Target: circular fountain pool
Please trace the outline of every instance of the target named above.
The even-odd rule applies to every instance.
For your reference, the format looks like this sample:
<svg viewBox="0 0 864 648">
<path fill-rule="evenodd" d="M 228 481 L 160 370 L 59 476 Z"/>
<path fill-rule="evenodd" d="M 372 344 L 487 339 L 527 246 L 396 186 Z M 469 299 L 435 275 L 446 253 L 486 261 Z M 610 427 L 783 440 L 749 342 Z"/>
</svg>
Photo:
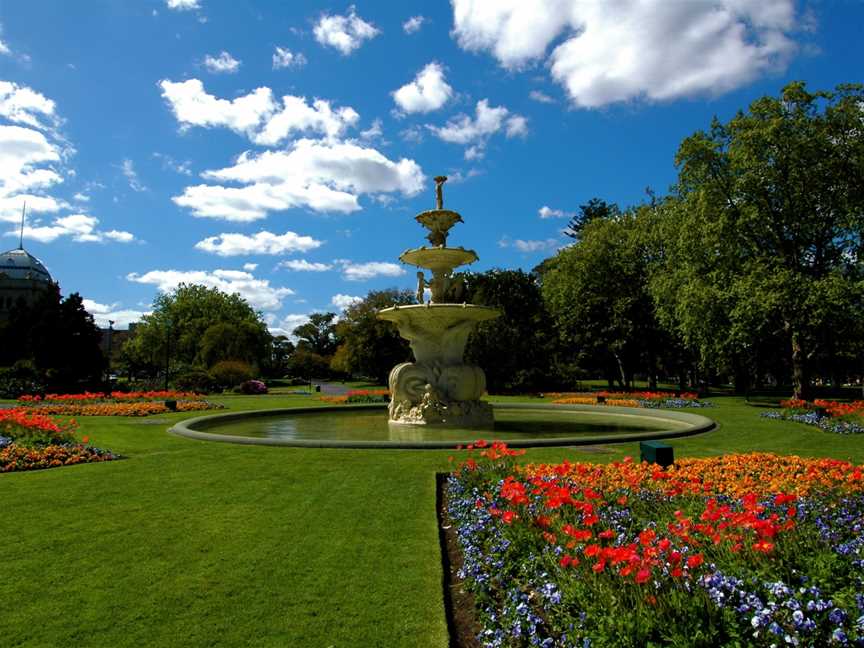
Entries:
<svg viewBox="0 0 864 648">
<path fill-rule="evenodd" d="M 706 432 L 717 426 L 711 419 L 691 413 L 630 408 L 519 403 L 521 404 L 494 404 L 495 429 L 389 424 L 385 405 L 369 405 L 248 411 L 193 418 L 176 424 L 170 431 L 179 435 L 204 440 L 248 444 L 314 447 L 382 448 L 452 448 L 456 445 L 472 443 L 480 438 L 500 440 L 514 447 L 589 445 L 686 436 Z"/>
</svg>

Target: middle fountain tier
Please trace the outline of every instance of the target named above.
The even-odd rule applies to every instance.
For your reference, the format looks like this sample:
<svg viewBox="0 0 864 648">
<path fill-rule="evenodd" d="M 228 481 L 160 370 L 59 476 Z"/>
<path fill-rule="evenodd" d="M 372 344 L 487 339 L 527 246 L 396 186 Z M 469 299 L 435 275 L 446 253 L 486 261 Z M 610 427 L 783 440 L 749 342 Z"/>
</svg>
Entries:
<svg viewBox="0 0 864 648">
<path fill-rule="evenodd" d="M 475 252 L 461 247 L 447 248 L 446 242 L 450 227 L 463 220 L 457 212 L 443 209 L 443 187 L 446 177 L 436 177 L 437 208 L 420 213 L 415 219 L 429 231 L 427 238 L 431 245 L 405 251 L 400 257 L 401 262 L 430 271 L 432 276 L 428 280 L 423 270 L 418 271 L 417 305 L 390 307 L 379 312 L 378 317 L 395 323 L 401 336 L 409 341 L 415 360 L 395 366 L 389 377 L 391 400 L 389 411 L 391 423 L 415 425 L 450 425 L 487 427 L 493 424 L 492 407 L 481 399 L 486 387 L 484 372 L 479 366 L 464 364 L 463 356 L 468 337 L 479 322 L 499 317 L 500 312 L 492 308 L 462 302 L 463 280 L 452 272 L 455 268 L 474 262 L 478 258 Z M 430 294 L 429 302 L 425 301 L 427 288 Z"/>
</svg>

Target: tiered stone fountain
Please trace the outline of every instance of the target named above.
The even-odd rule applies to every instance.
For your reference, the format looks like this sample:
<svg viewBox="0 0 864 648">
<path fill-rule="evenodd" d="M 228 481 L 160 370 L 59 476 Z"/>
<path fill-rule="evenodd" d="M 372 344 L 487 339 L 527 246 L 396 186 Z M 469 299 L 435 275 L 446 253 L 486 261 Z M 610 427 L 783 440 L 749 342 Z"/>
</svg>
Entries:
<svg viewBox="0 0 864 648">
<path fill-rule="evenodd" d="M 378 317 L 395 323 L 401 336 L 409 341 L 415 360 L 397 365 L 389 375 L 390 400 L 389 423 L 417 425 L 491 426 L 493 422 L 492 406 L 480 399 L 485 391 L 485 374 L 479 366 L 464 364 L 463 356 L 468 337 L 479 322 L 499 317 L 500 312 L 492 308 L 461 302 L 464 285 L 452 272 L 456 268 L 478 260 L 476 252 L 459 247 L 451 248 L 446 245 L 450 227 L 463 221 L 459 213 L 443 208 L 443 185 L 447 178 L 439 175 L 436 179 L 436 209 L 422 212 L 415 219 L 429 231 L 427 238 L 431 245 L 405 251 L 399 258 L 404 263 L 431 271 L 432 277 L 428 280 L 422 269 L 418 272 L 417 305 L 395 306 L 380 311 Z M 431 293 L 430 301 L 425 301 L 427 287 Z"/>
</svg>

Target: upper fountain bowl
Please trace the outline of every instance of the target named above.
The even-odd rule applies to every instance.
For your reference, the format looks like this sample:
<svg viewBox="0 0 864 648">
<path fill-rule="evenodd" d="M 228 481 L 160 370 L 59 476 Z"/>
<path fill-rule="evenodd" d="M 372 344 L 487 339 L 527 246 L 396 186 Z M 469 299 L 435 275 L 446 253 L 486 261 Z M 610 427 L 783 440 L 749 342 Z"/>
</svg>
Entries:
<svg viewBox="0 0 864 648">
<path fill-rule="evenodd" d="M 408 250 L 401 254 L 399 259 L 404 263 L 424 268 L 430 269 L 434 272 L 448 272 L 457 267 L 475 262 L 478 258 L 474 251 L 462 248 L 430 247 L 424 247 Z"/>
<path fill-rule="evenodd" d="M 415 217 L 415 220 L 427 229 L 431 231 L 448 231 L 451 227 L 457 223 L 464 222 L 460 214 L 454 211 L 443 209 L 435 209 L 422 212 Z"/>
</svg>

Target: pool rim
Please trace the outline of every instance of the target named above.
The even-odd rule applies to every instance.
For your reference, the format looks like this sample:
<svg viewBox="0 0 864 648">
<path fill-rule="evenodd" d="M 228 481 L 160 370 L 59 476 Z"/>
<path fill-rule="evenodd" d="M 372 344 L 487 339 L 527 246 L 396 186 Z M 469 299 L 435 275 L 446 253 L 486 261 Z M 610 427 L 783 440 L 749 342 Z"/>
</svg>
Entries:
<svg viewBox="0 0 864 648">
<path fill-rule="evenodd" d="M 310 448 L 389 449 L 450 449 L 484 438 L 483 430 L 478 430 L 477 438 L 468 440 L 436 441 L 392 441 L 313 439 L 285 439 L 263 438 L 208 433 L 203 430 L 223 423 L 249 419 L 287 415 L 339 412 L 355 410 L 386 410 L 386 404 L 358 404 L 350 405 L 318 406 L 239 411 L 195 417 L 178 422 L 169 428 L 168 432 L 178 436 L 198 440 L 237 444 Z M 600 436 L 523 439 L 507 440 L 507 446 L 517 448 L 601 445 L 686 437 L 709 432 L 720 428 L 717 422 L 700 414 L 670 410 L 608 406 L 576 405 L 560 405 L 548 403 L 491 403 L 494 410 L 512 409 L 550 411 L 578 411 L 599 414 L 617 414 L 630 417 L 666 420 L 687 424 L 686 428 Z M 485 435 L 489 441 L 494 438 L 494 434 Z"/>
</svg>

